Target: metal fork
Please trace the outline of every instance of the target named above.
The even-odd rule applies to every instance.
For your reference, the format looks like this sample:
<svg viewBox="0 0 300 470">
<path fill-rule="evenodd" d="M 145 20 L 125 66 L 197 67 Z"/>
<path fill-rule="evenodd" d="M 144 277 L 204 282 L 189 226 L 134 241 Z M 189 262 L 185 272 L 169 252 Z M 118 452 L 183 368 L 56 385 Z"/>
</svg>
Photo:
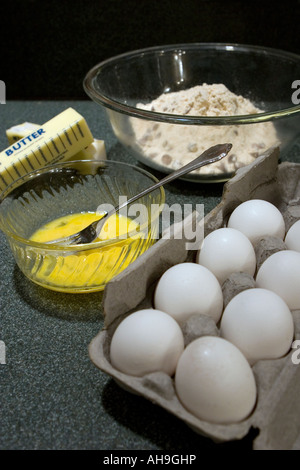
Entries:
<svg viewBox="0 0 300 470">
<path fill-rule="evenodd" d="M 65 246 L 91 243 L 98 237 L 104 224 L 109 217 L 135 201 L 151 192 L 181 176 L 182 176 L 198 168 L 215 162 L 223 158 L 228 154 L 232 147 L 231 143 L 226 143 L 224 144 L 218 144 L 207 149 L 199 156 L 184 166 L 169 174 L 156 183 L 147 188 L 136 195 L 133 196 L 121 204 L 109 211 L 103 216 L 90 224 L 79 232 L 63 238 L 50 241 L 44 243 L 51 244 L 56 244 Z"/>
</svg>

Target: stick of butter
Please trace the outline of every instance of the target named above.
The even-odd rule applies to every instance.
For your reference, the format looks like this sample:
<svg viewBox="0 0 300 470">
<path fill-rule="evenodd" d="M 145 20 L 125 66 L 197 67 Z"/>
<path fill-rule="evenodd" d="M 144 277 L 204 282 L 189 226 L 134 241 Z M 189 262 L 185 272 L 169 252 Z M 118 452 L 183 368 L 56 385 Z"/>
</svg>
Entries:
<svg viewBox="0 0 300 470">
<path fill-rule="evenodd" d="M 31 129 L 28 134 L 0 153 L 0 190 L 4 190 L 11 183 L 32 171 L 38 169 L 51 163 L 68 160 L 76 154 L 91 144 L 94 140 L 92 135 L 84 118 L 72 108 L 69 108 L 64 111 L 37 129 Z"/>
<path fill-rule="evenodd" d="M 94 139 L 92 143 L 74 155 L 69 158 L 75 160 L 83 160 L 87 159 L 100 160 L 106 160 L 107 156 L 106 153 L 105 144 L 104 140 Z M 12 145 L 16 142 L 25 137 L 31 132 L 36 131 L 41 128 L 41 125 L 29 122 L 24 122 L 24 123 L 14 126 L 6 130 L 6 134 L 9 144 Z"/>
</svg>

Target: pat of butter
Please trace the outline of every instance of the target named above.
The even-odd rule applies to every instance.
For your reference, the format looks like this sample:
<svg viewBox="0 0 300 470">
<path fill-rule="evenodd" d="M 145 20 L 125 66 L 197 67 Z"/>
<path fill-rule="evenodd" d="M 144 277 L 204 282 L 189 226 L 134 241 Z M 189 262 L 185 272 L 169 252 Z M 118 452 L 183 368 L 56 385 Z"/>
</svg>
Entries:
<svg viewBox="0 0 300 470">
<path fill-rule="evenodd" d="M 29 134 L 34 132 L 41 128 L 42 126 L 30 122 L 26 122 L 12 127 L 6 130 L 6 134 L 8 141 L 9 145 L 12 145 L 19 140 L 25 137 Z"/>
<path fill-rule="evenodd" d="M 105 144 L 104 140 L 94 139 L 92 143 L 88 146 L 77 153 L 73 156 L 72 155 L 71 160 L 106 160 L 107 156 L 106 153 Z"/>
<path fill-rule="evenodd" d="M 72 108 L 69 108 L 64 111 L 40 127 L 29 130 L 26 136 L 18 140 L 5 150 L 0 153 L 0 190 L 4 190 L 10 184 L 32 171 L 52 163 L 69 160 L 75 155 L 91 144 L 94 139 L 84 118 Z"/>
<path fill-rule="evenodd" d="M 107 156 L 106 154 L 105 141 L 98 139 L 94 139 L 92 143 L 74 155 L 69 158 L 72 160 L 84 160 L 88 159 L 99 160 L 106 160 Z M 14 126 L 6 130 L 6 134 L 9 144 L 12 145 L 16 142 L 25 137 L 30 133 L 34 132 L 41 128 L 41 125 L 36 124 L 29 122 L 24 122 L 24 123 Z"/>
</svg>

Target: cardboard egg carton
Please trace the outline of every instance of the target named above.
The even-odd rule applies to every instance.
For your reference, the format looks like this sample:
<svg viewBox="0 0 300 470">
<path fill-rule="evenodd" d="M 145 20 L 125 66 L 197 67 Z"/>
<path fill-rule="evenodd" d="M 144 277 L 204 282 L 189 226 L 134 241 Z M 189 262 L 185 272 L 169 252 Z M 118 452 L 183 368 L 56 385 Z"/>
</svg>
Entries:
<svg viewBox="0 0 300 470">
<path fill-rule="evenodd" d="M 172 238 L 161 239 L 107 285 L 103 296 L 104 327 L 90 343 L 89 352 L 91 360 L 98 368 L 111 376 L 122 387 L 133 393 L 141 395 L 176 416 L 197 432 L 217 442 L 223 442 L 240 439 L 247 435 L 252 427 L 260 431 L 253 442 L 253 449 L 275 450 L 286 449 L 300 449 L 300 366 L 293 361 L 298 350 L 293 349 L 285 356 L 279 359 L 258 361 L 253 367 L 257 388 L 257 402 L 254 410 L 250 416 L 242 422 L 230 424 L 214 424 L 198 419 L 182 406 L 176 395 L 173 378 L 162 372 L 153 373 L 142 377 L 134 377 L 124 374 L 112 367 L 109 357 L 110 342 L 115 329 L 125 316 L 138 309 L 153 307 L 153 294 L 157 281 L 166 270 L 175 264 L 195 260 L 196 252 L 186 250 L 186 239 L 176 236 L 177 231 L 183 231 L 183 224 L 175 224 Z M 300 164 L 285 162 L 278 165 L 279 151 L 278 147 L 273 147 L 247 167 L 239 169 L 234 177 L 225 184 L 221 202 L 205 217 L 200 221 L 203 226 L 205 236 L 214 230 L 225 226 L 230 214 L 240 203 L 253 198 L 266 200 L 276 205 L 283 214 L 287 230 L 300 216 Z M 219 335 L 219 329 L 209 317 L 199 316 L 188 320 L 183 329 L 186 344 L 195 338 L 204 335 Z M 249 276 L 241 274 L 233 274 L 223 285 L 224 306 L 235 295 L 244 289 L 254 287 L 254 279 Z M 285 248 L 281 241 L 265 238 L 256 249 L 258 264 L 274 252 Z M 295 340 L 300 339 L 300 311 L 292 311 L 295 327 Z M 190 226 L 193 222 L 195 213 L 183 221 L 184 226 Z"/>
</svg>

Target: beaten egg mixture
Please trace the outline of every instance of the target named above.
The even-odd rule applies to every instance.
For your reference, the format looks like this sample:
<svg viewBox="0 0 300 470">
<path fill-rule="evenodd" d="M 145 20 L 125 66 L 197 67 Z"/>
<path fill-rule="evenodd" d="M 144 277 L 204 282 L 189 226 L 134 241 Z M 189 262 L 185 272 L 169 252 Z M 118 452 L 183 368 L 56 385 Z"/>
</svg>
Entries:
<svg viewBox="0 0 300 470">
<path fill-rule="evenodd" d="M 103 290 L 105 284 L 117 272 L 126 268 L 140 253 L 146 249 L 145 244 L 141 244 L 142 234 L 138 232 L 138 224 L 125 216 L 115 214 L 107 219 L 98 238 L 92 244 L 102 241 L 113 239 L 125 235 L 123 239 L 119 240 L 114 244 L 107 246 L 84 249 L 78 252 L 62 252 L 61 257 L 58 250 L 55 255 L 49 254 L 40 257 L 31 270 L 34 276 L 35 282 L 51 289 L 68 292 L 68 288 L 74 293 L 74 287 L 78 287 L 78 291 Z M 54 220 L 41 227 L 32 235 L 30 239 L 37 242 L 45 242 L 57 239 L 76 233 L 94 221 L 101 218 L 101 214 L 93 212 L 88 212 L 68 215 Z M 137 232 L 129 238 L 124 234 L 132 233 L 133 229 Z M 95 286 L 101 287 L 96 290 Z"/>
</svg>

